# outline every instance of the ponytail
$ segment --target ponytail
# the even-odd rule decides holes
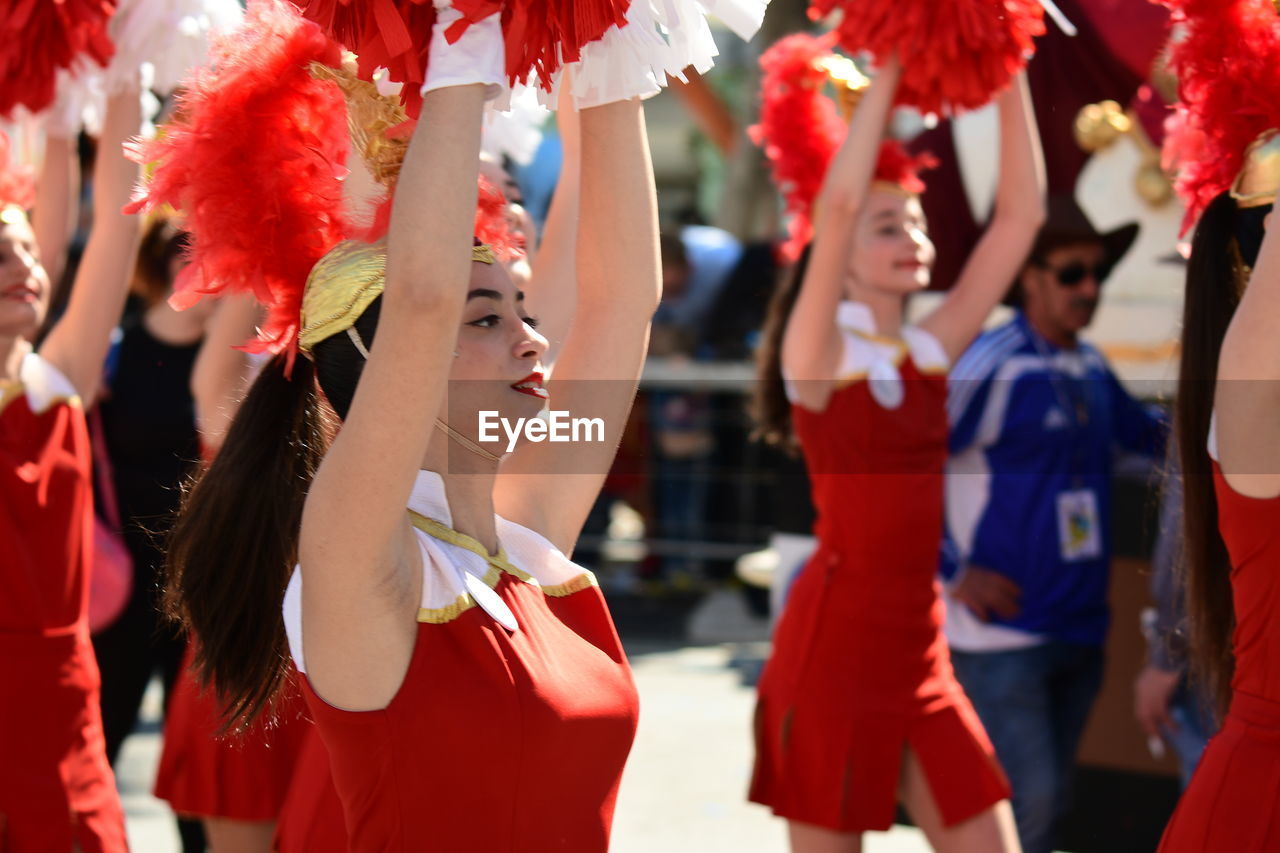
[[[1230,685],[1234,664],[1231,642],[1235,621],[1230,582],[1230,559],[1218,526],[1218,509],[1210,458],[1206,452],[1216,384],[1220,349],[1238,302],[1238,283],[1243,275],[1232,249],[1238,212],[1230,194],[1222,193],[1206,209],[1196,227],[1186,278],[1181,355],[1175,418],[1183,480],[1183,558],[1181,566],[1185,581],[1192,675],[1215,700],[1220,715],[1230,700]]]
[[[777,447],[793,455],[798,449],[793,430],[790,401],[787,396],[782,371],[782,346],[785,333],[806,273],[812,246],[806,246],[797,260],[775,291],[769,305],[757,360],[757,381],[753,404],[754,414],[757,424],[755,436],[769,445]]]
[[[265,367],[239,408],[216,458],[203,474],[196,474],[188,484],[179,516],[169,537],[163,603],[165,614],[185,627],[197,642],[195,664],[199,681],[215,689],[224,714],[224,730],[244,728],[268,708],[287,680],[289,652],[281,614],[284,592],[296,561],[301,515],[307,491],[332,436],[335,421],[317,390],[315,365],[307,358],[297,358],[287,378],[285,357],[277,356]]]

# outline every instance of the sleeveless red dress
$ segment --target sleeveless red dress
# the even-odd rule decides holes
[[[756,723],[757,760],[749,797],[787,819],[848,833],[891,828],[904,749],[909,745],[918,757],[947,826],[976,815],[1011,794],[981,724],[953,674],[942,626],[943,608],[936,579],[943,522],[943,471],[947,454],[946,357],[938,342],[922,330],[904,329],[904,343],[875,337],[870,312],[862,305],[845,302],[837,314],[845,345],[837,387],[821,414],[794,405],[793,418],[812,484],[819,546],[795,582],[774,634],[772,654],[760,679]]]
[[[200,686],[191,667],[194,656],[194,643],[190,644],[166,714],[162,752],[154,789],[155,797],[167,801],[176,813],[186,816],[252,821],[276,821],[286,797],[310,722],[300,691],[294,686],[288,687],[270,724],[258,723],[242,735],[220,735],[221,715],[215,693]]]
[[[341,801],[351,851],[473,850],[488,853],[604,853],[607,849],[616,793],[636,727],[638,701],[630,670],[604,600],[591,574],[574,564],[536,532],[498,518],[499,555],[489,556],[478,542],[452,529],[442,481],[434,472],[421,471],[409,507],[423,556],[424,584],[414,656],[398,693],[385,709],[356,713],[332,707],[316,694],[305,677],[300,680],[329,757],[334,785]],[[285,620],[296,665],[305,674],[302,645],[301,574],[296,571],[285,598]]]
[[[1280,744],[1280,608],[1280,498],[1256,499],[1239,494],[1227,483],[1215,461],[1214,473],[1220,531],[1230,554],[1232,595],[1236,621],[1232,644],[1235,660],[1230,709],[1218,734],[1211,739],[1164,834],[1159,853],[1260,853],[1280,850]]]
[[[106,756],[99,704],[99,674],[87,627],[87,586],[92,557],[91,450],[83,410],[69,381],[38,355],[28,355],[21,365],[20,382],[0,384],[0,686],[0,851],[78,850],[87,853],[126,851],[124,817]]]

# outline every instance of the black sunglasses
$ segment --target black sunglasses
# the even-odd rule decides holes
[[[1066,287],[1073,288],[1081,284],[1088,278],[1092,278],[1097,284],[1102,285],[1111,273],[1113,266],[1109,263],[1100,263],[1093,266],[1089,266],[1081,262],[1074,262],[1065,266],[1056,268],[1046,264],[1042,267],[1051,271],[1060,285]]]

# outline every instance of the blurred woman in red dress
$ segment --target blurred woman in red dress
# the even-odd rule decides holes
[[[923,189],[914,162],[892,143],[881,143],[902,69],[891,59],[863,96],[816,197],[814,239],[772,306],[762,353],[762,406],[765,436],[781,443],[797,439],[812,481],[819,547],[796,581],[775,632],[773,652],[760,681],[756,725],[757,759],[750,797],[789,821],[791,848],[799,853],[849,853],[860,850],[863,831],[889,829],[900,802],[937,850],[985,852],[1018,850],[1006,782],[984,730],[950,669],[936,575],[943,520],[943,471],[947,450],[946,373],[1015,278],[1044,217],[1043,167],[1024,78],[999,96],[1001,168],[993,219],[959,279],[940,306],[913,326],[904,321],[906,297],[927,287],[934,255],[917,195]]]
[[[94,221],[66,310],[37,349],[31,343],[43,323],[50,301],[51,280],[40,260],[42,247],[53,264],[61,264],[61,247],[37,246],[37,234],[63,234],[69,186],[53,178],[42,187],[35,227],[25,213],[32,200],[12,174],[0,175],[0,539],[6,552],[0,562],[0,819],[0,848],[17,851],[36,850],[126,851],[124,817],[106,756],[98,694],[100,679],[88,631],[87,604],[92,542],[91,456],[83,403],[96,395],[110,336],[125,301],[139,235],[136,218],[121,213],[137,177],[137,167],[125,160],[120,147],[139,129],[139,95],[135,88],[110,99],[94,170]],[[67,167],[74,148],[68,138],[51,138],[46,151],[47,170]],[[0,169],[8,163],[7,140],[0,139]]]

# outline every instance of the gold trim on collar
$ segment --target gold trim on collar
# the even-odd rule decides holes
[[[419,608],[416,621],[421,623],[438,624],[444,624],[452,621],[468,610],[476,606],[476,602],[470,594],[464,592],[453,602],[445,607],[437,608]]]
[[[3,413],[7,406],[25,393],[25,388],[22,382],[17,380],[5,380],[0,382],[0,413]]]
[[[581,591],[599,585],[593,573],[587,571],[582,574],[564,583],[550,586],[543,586],[542,589],[545,595],[555,597],[565,597]]]
[[[490,587],[496,586],[501,572],[505,572],[523,581],[531,582],[533,577],[510,562],[504,549],[500,547],[497,555],[489,554],[479,541],[440,522],[422,515],[412,510],[408,510],[411,524],[418,529],[432,537],[465,549],[483,558],[489,564],[490,569],[482,580]]]

